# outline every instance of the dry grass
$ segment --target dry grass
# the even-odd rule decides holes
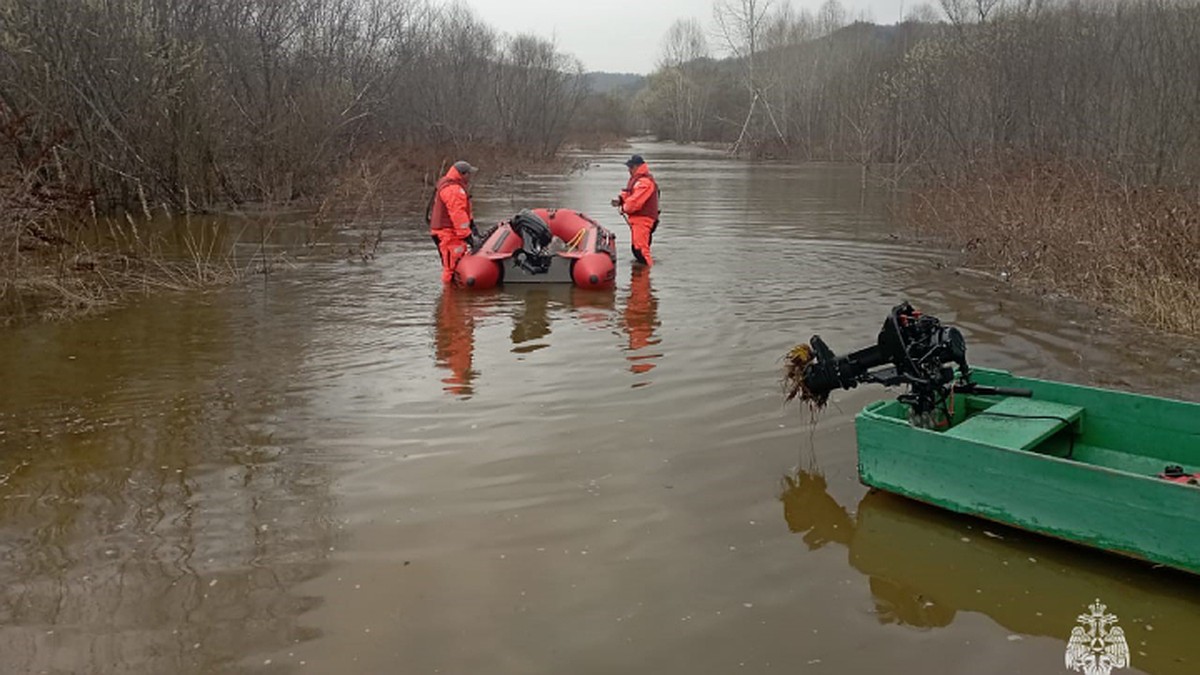
[[[909,207],[906,219],[922,234],[945,237],[962,248],[971,262],[1047,292],[1058,292],[1117,309],[1154,328],[1175,333],[1200,335],[1200,189],[1137,185],[1108,175],[1098,167],[1074,163],[1021,161],[1003,170],[979,171],[955,181],[938,181],[919,191]]]
[[[216,232],[193,226],[188,215],[176,223],[165,206],[166,226],[156,226],[152,208],[141,192],[140,212],[102,218],[94,211],[94,195],[80,187],[60,160],[61,142],[70,134],[41,131],[31,117],[0,106],[0,325],[39,319],[57,319],[87,314],[134,294],[162,290],[182,290],[232,281],[242,276],[230,247]],[[168,250],[161,235],[165,231],[181,232],[179,250]]]
[[[240,265],[227,238],[204,227],[195,227],[183,217],[176,226],[184,232],[179,250],[167,250],[162,219],[151,221],[125,213],[124,218],[93,218],[85,228],[75,214],[67,213],[40,224],[37,230],[52,237],[30,239],[27,231],[14,234],[8,227],[0,260],[5,270],[0,275],[0,324],[13,324],[36,320],[56,320],[87,315],[120,302],[132,296],[165,291],[182,291],[231,283],[243,278],[254,265],[262,269],[261,261],[252,260]]]

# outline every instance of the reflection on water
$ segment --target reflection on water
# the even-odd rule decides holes
[[[1119,617],[1129,642],[1136,668],[1154,674],[1196,673],[1200,660],[1191,655],[1195,617],[1200,616],[1200,590],[1193,577],[1170,571],[1154,571],[1147,565],[1048,540],[1013,529],[949,513],[882,492],[870,491],[851,512],[830,496],[826,479],[818,470],[802,470],[786,477],[780,500],[789,531],[800,534],[811,551],[834,544],[845,548],[850,565],[867,577],[878,622],[927,629],[950,626],[960,612],[979,612],[1018,635],[1049,637],[1066,641],[1079,613],[1087,613],[1087,604],[1097,596]]]
[[[445,392],[465,399],[475,393],[480,370],[475,366],[476,332],[491,320],[511,316],[511,327],[508,337],[511,354],[527,355],[549,347],[554,321],[576,321],[583,325],[607,325],[612,321],[615,299],[613,290],[589,290],[577,288],[570,284],[514,284],[497,290],[481,292],[445,286],[438,299],[434,324],[434,352],[436,366],[448,372],[442,380]]]
[[[658,315],[658,301],[651,282],[650,268],[640,265],[631,265],[631,280],[622,316],[622,327],[628,338],[627,359],[630,363],[630,371],[636,374],[648,373],[655,367],[657,359],[663,356],[660,350],[643,351],[650,347],[654,347],[662,343],[656,332],[661,324]],[[636,383],[634,387],[644,386],[650,383],[647,379]]]
[[[308,404],[304,398],[281,395],[306,335],[301,328],[268,341],[246,342],[232,336],[247,314],[214,303],[180,306],[164,298],[150,311],[117,312],[110,321],[31,327],[22,333],[2,335],[2,350],[27,377],[0,390],[0,567],[0,672],[212,672],[265,645],[283,646],[318,634],[297,624],[295,619],[318,601],[295,590],[297,585],[321,573],[334,541],[329,471],[289,432],[287,420]]]
[[[825,476],[817,472],[800,471],[784,478],[786,488],[780,499],[784,508],[784,517],[791,532],[804,534],[803,540],[810,550],[816,550],[832,542],[848,547],[854,532],[854,521],[845,509],[829,494]]]
[[[551,292],[556,290],[561,292],[566,286],[560,284],[558,288],[551,286],[528,286],[521,294],[523,301],[515,313],[511,335],[513,347],[512,352],[520,354],[528,353],[550,346],[545,342],[537,342],[551,333],[551,320],[549,314],[551,299]]]
[[[474,350],[476,311],[480,306],[471,295],[450,285],[446,285],[443,289],[437,305],[435,321],[435,359],[438,366],[450,371],[442,380],[448,393],[460,396],[470,396],[473,392],[472,383],[478,374],[472,367]]]

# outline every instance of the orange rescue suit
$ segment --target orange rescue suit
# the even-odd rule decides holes
[[[631,231],[631,247],[633,254],[637,260],[649,266],[653,264],[650,248],[653,234],[657,227],[659,218],[658,187],[646,164],[640,164],[634,170],[625,188],[621,192],[619,199],[621,211],[627,216]]]
[[[455,268],[467,251],[467,241],[471,234],[470,225],[473,219],[470,200],[467,190],[467,180],[456,168],[451,167],[444,177],[437,183],[430,216],[430,231],[433,241],[437,245],[442,263],[442,282],[448,284],[452,279]]]

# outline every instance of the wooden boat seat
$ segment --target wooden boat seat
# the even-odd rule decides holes
[[[1077,427],[1081,424],[1084,408],[1078,406],[1029,398],[1009,397],[944,432],[946,436],[981,444],[1017,450],[1030,450],[1070,424]]]

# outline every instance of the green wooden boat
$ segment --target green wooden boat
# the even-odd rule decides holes
[[[950,424],[939,430],[910,425],[908,405],[895,400],[872,403],[856,416],[859,478],[868,486],[954,511],[1195,573],[1200,573],[1200,485],[1188,484],[1186,474],[1200,473],[1200,404],[1019,377],[999,370],[973,369],[972,381],[985,386],[1029,389],[1031,397],[965,395],[956,398]],[[1173,480],[1162,477],[1169,467],[1181,467],[1184,475]]]
[[[904,303],[894,308],[873,346],[839,357],[817,336],[789,352],[793,395],[822,406],[832,390],[870,383],[908,387],[898,399],[870,404],[856,416],[859,478],[864,485],[947,509],[1092,547],[1200,574],[1200,404],[1014,376],[1004,371],[969,368],[962,334]]]

